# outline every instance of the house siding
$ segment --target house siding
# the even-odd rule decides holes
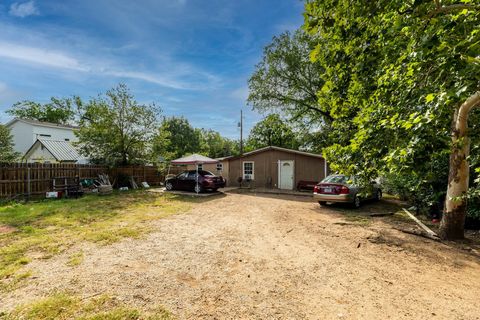
[[[50,163],[57,163],[57,161],[53,155],[45,148],[42,148],[42,147],[41,143],[36,142],[30,151],[25,159],[27,162]]]
[[[14,150],[21,153],[23,155],[32,145],[36,140],[35,136],[33,133],[33,126],[29,124],[19,121],[14,122],[9,128],[11,134],[13,138]]]
[[[56,127],[44,126],[36,124],[27,123],[20,120],[17,120],[10,124],[9,128],[13,137],[14,150],[21,153],[23,155],[28,151],[38,138],[48,139],[53,140],[64,141],[68,138],[70,142],[78,141],[74,133],[74,129],[70,128]],[[40,135],[50,135],[50,137],[44,137]]]
[[[223,176],[224,178],[228,178],[229,166],[229,162],[225,160],[224,162],[223,160],[218,162],[223,164],[223,169],[220,171],[217,170],[217,164],[203,164],[203,170],[209,171],[216,175]],[[196,165],[187,165],[186,170],[194,170],[196,169]]]
[[[271,149],[254,154],[232,159],[229,160],[229,171],[227,180],[228,186],[239,186],[238,178],[243,176],[243,162],[250,161],[254,161],[254,180],[252,186],[257,187],[274,188],[278,188],[278,162],[281,160],[294,160],[294,189],[300,180],[315,181],[321,181],[325,176],[325,159],[317,157],[299,154],[297,153]],[[327,176],[329,171],[327,166]]]

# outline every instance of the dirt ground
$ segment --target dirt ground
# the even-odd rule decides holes
[[[309,198],[242,194],[230,194],[204,199],[189,212],[153,222],[155,231],[142,239],[124,241],[103,247],[83,242],[68,252],[47,260],[31,262],[34,278],[24,287],[0,296],[1,309],[10,310],[18,304],[28,302],[58,291],[68,291],[86,297],[102,294],[109,294],[128,304],[146,310],[162,305],[181,319],[480,319],[480,258],[476,253],[394,230],[392,218],[357,219],[349,214],[350,209],[342,207],[321,208]],[[83,250],[84,259],[79,266],[68,266],[68,257],[77,250]],[[357,212],[375,212],[382,205],[368,204]]]

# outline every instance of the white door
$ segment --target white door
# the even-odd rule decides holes
[[[279,181],[278,185],[279,189],[283,189],[292,190],[294,186],[294,161],[292,160],[280,160],[278,164],[279,168],[279,172],[278,177],[279,177]]]

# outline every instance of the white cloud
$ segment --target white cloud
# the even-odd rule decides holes
[[[189,89],[182,84],[177,82],[177,81],[159,76],[152,75],[147,73],[139,72],[125,71],[105,70],[104,73],[110,75],[117,77],[129,78],[141,80],[148,82],[175,89]]]
[[[140,80],[173,89],[188,90],[201,90],[212,86],[219,81],[216,76],[188,66],[183,64],[171,62],[171,65],[176,66],[171,70],[165,70],[162,72],[150,72],[134,71],[123,68],[117,65],[112,65],[110,61],[100,61],[90,58],[85,61],[76,58],[69,54],[60,51],[21,45],[9,42],[4,42],[0,41],[0,58],[5,58],[34,65],[36,67],[46,67],[87,73],[98,76],[111,76],[121,78],[127,78]]]
[[[23,18],[29,16],[34,15],[38,15],[39,11],[35,5],[35,2],[33,0],[26,2],[22,3],[18,2],[13,3],[10,7],[9,13],[10,15]]]
[[[77,60],[62,53],[48,50],[31,47],[23,46],[5,42],[0,42],[0,57],[10,58],[11,59],[20,60],[31,63],[54,67],[83,71],[88,71],[84,66],[83,68]]]

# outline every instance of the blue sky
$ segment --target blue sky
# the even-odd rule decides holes
[[[10,1],[0,0],[0,122],[8,119],[3,111],[17,101],[25,99],[44,102],[52,96],[63,97],[75,94],[87,99],[105,91],[120,82],[126,83],[141,103],[154,102],[162,107],[165,115],[185,115],[195,127],[211,128],[230,138],[237,138],[239,133],[236,124],[239,119],[239,111],[243,106],[245,117],[245,126],[247,131],[262,117],[246,105],[245,99],[248,93],[247,81],[255,66],[261,59],[263,47],[268,44],[273,36],[287,30],[293,30],[302,25],[303,2],[299,0],[83,0],[44,0]]]

